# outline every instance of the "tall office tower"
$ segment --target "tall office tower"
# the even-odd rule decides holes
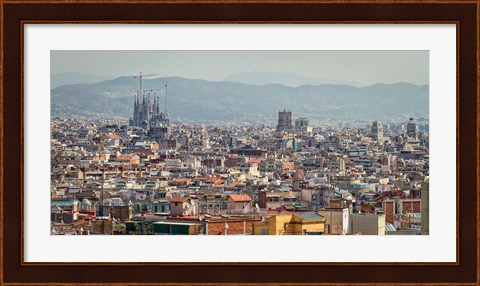
[[[418,136],[417,127],[412,117],[411,119],[410,117],[409,122],[407,125],[407,136],[414,139],[418,139],[417,136]]]
[[[429,233],[429,179],[427,176],[425,180],[422,184],[421,187],[421,235],[428,235]]]
[[[284,109],[283,111],[279,111],[278,116],[278,123],[276,129],[277,134],[281,134],[285,132],[287,133],[291,133],[293,132],[292,119],[292,113],[291,111],[287,111]]]
[[[313,130],[312,126],[310,126],[310,122],[309,119],[305,118],[297,118],[299,119],[295,119],[295,132],[298,133],[306,132],[307,133],[311,133]]]
[[[381,144],[384,142],[383,133],[383,126],[381,122],[377,121],[373,121],[371,129],[371,135],[373,139],[374,140]]]

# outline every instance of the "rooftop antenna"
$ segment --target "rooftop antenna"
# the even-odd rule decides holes
[[[165,99],[166,101],[165,106],[166,110],[165,112],[167,116],[168,114],[168,80],[170,75],[170,71],[168,71],[167,79],[165,85],[165,91],[166,95]]]
[[[165,109],[166,107],[166,113],[168,116],[168,80],[165,84],[165,88],[166,100],[165,107],[166,105]]]

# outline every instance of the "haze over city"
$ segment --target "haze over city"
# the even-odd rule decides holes
[[[271,125],[275,124],[275,111],[284,108],[289,108],[299,116],[309,117],[314,123],[321,122],[326,123],[347,120],[405,120],[411,117],[428,117],[428,51],[422,51],[51,51],[52,116],[86,116],[107,117],[118,116],[128,118],[133,111],[132,99],[139,87],[139,81],[133,77],[143,71],[143,83],[145,88],[159,95],[165,95],[165,83],[169,82],[169,116],[174,121],[203,122],[217,122],[238,121],[247,124],[262,122]],[[374,101],[378,108],[370,108]]]
[[[419,85],[425,85],[429,83],[429,64],[428,51],[72,51],[51,51],[51,74],[68,73],[85,73],[97,76],[116,78],[114,77],[134,75],[141,71],[148,73],[155,73],[162,77],[173,76],[214,81],[222,81],[230,76],[247,72],[272,72],[282,74],[291,74],[306,78],[319,79],[335,82],[352,83],[356,85],[365,86],[380,83],[393,83],[404,82]]]

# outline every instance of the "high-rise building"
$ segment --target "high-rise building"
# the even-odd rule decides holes
[[[384,140],[383,137],[383,126],[381,122],[377,121],[373,121],[371,129],[371,134],[372,138],[380,144],[382,144]]]
[[[417,128],[416,124],[415,123],[413,118],[411,118],[410,117],[409,122],[407,125],[407,135],[408,137],[416,140],[418,135]]]
[[[306,118],[297,118],[299,119],[295,119],[295,132],[298,133],[306,132],[307,133],[311,133],[313,130],[312,126],[310,126],[310,120]]]
[[[278,123],[276,128],[276,132],[281,134],[282,133],[291,133],[293,132],[292,119],[292,113],[291,111],[287,111],[284,109],[283,111],[279,111],[278,116]]]
[[[421,186],[421,234],[424,235],[428,235],[429,233],[429,181],[428,177],[427,177]]]

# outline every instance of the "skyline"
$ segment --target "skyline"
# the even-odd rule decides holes
[[[380,83],[392,83],[405,82],[420,85],[429,84],[429,51],[423,51],[60,51],[51,51],[50,67],[51,75],[62,73],[85,73],[97,76],[106,76],[115,77],[137,75],[140,71],[146,74],[155,73],[158,77],[177,76],[192,79],[202,79],[212,81],[222,81],[230,76],[247,72],[268,72],[292,74],[304,77],[335,82],[344,82],[364,86]]]

